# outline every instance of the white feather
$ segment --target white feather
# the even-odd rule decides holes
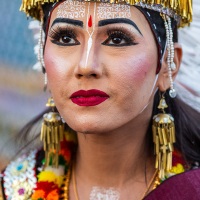
[[[183,58],[180,70],[178,75],[176,79],[176,85],[179,96],[181,99],[196,109],[200,111],[200,1],[198,0],[193,0],[193,21],[190,26],[179,30],[179,41],[182,45],[183,49]]]
[[[36,20],[33,20],[29,22],[29,24],[28,28],[32,30],[33,32],[33,37],[35,41],[36,45],[35,43],[34,49],[34,53],[38,59],[39,50],[39,46],[38,42],[40,37],[40,22]],[[41,72],[42,70],[42,66],[40,62],[38,60],[37,63],[34,64],[33,69],[34,70]],[[43,36],[42,40],[44,41],[44,35],[45,35],[43,31]]]

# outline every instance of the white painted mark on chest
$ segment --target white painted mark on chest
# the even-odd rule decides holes
[[[118,190],[112,187],[108,188],[97,187],[93,187],[91,192],[90,195],[90,200],[119,200],[120,198],[120,194]]]

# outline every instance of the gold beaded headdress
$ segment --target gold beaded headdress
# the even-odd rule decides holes
[[[134,5],[149,9],[154,10],[167,15],[175,19],[178,23],[178,27],[183,27],[189,25],[192,20],[192,0],[81,0],[84,1],[88,1],[114,3],[118,4],[119,3],[126,3],[130,5]],[[29,16],[37,19],[40,20],[40,13],[41,5],[43,5],[47,3],[55,3],[61,1],[59,0],[22,0],[22,4],[20,8],[21,11],[23,11]]]

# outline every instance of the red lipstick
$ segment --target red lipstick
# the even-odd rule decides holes
[[[71,101],[76,104],[80,106],[95,106],[103,102],[109,98],[109,95],[102,91],[94,89],[90,89],[92,90],[80,90],[74,93],[70,96]]]

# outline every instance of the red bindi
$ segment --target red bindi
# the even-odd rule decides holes
[[[92,16],[90,15],[88,22],[88,27],[92,27]]]

